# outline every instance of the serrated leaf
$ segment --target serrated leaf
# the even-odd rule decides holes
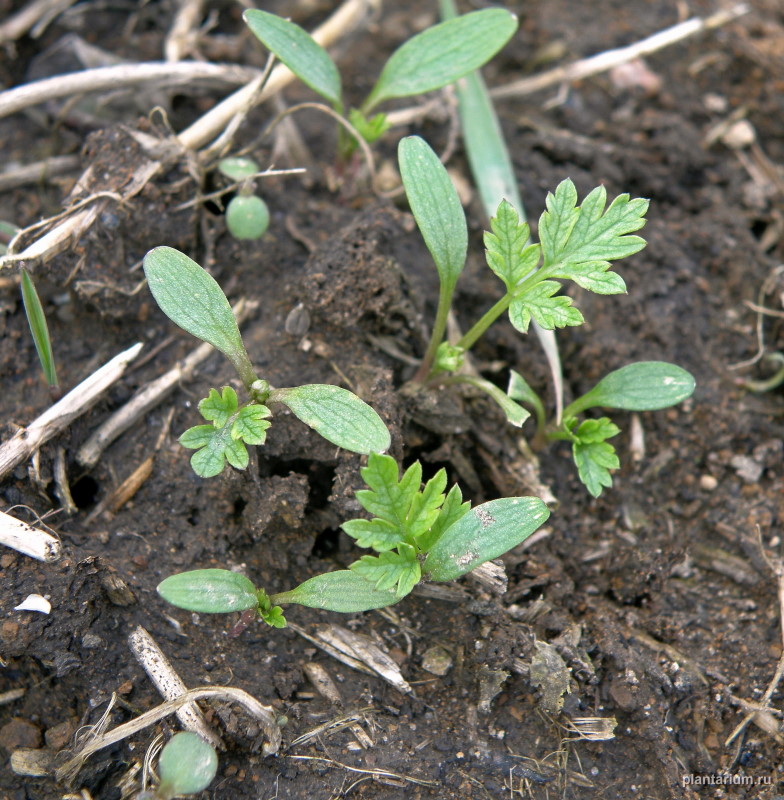
[[[214,426],[219,428],[224,426],[232,415],[237,411],[238,405],[238,399],[235,390],[229,386],[225,386],[220,394],[216,389],[211,388],[207,398],[202,399],[198,404],[198,409],[202,416],[207,420],[213,422]]]
[[[386,63],[378,80],[363,106],[365,111],[388,99],[409,96],[435,90],[455,81],[488,61],[507,43],[517,29],[517,17],[501,9],[484,9],[436,25],[411,38],[395,51]]]
[[[230,305],[220,286],[201,266],[184,254],[170,247],[157,247],[146,254],[143,264],[150,290],[162,311],[179,327],[223,352],[232,363],[246,386],[250,386],[257,378],[246,352]]]
[[[349,391],[333,385],[310,384],[293,388],[272,390],[269,397],[269,402],[279,402],[287,406],[294,415],[328,441],[349,451],[364,454],[385,451],[390,446],[391,438],[388,429],[377,413],[366,403]]]
[[[621,294],[627,291],[625,282],[620,275],[610,270],[611,264],[607,261],[591,261],[582,263],[569,263],[565,269],[548,270],[548,275],[555,278],[564,278],[571,279],[581,287],[595,293],[604,295]]]
[[[279,606],[274,606],[270,608],[259,612],[261,619],[269,626],[280,629],[288,627],[282,608]]]
[[[196,426],[187,430],[180,436],[179,441],[181,445],[189,449],[197,449],[190,461],[192,468],[201,477],[207,478],[216,476],[222,472],[227,461],[237,469],[246,469],[250,458],[243,442],[232,438],[231,429],[231,423],[219,428],[210,425]]]
[[[259,604],[255,587],[249,579],[237,573],[222,569],[204,569],[186,572],[170,576],[158,585],[157,592],[164,600],[177,607],[200,613],[226,613],[254,608]]]
[[[241,408],[232,424],[231,431],[232,439],[241,439],[246,445],[262,445],[266,440],[266,432],[271,424],[267,419],[272,414],[266,406],[254,404],[250,404]]]
[[[371,520],[357,519],[344,522],[341,527],[345,533],[355,539],[358,546],[373,549],[379,552],[391,550],[401,541],[401,535],[398,526],[383,519],[375,518]]]
[[[462,516],[445,531],[430,549],[422,568],[424,573],[433,580],[442,581],[452,580],[472,570],[481,564],[499,556],[521,543],[547,520],[550,512],[540,498],[530,497],[496,499],[476,507]]]
[[[421,492],[417,492],[413,499],[407,518],[407,534],[416,539],[430,529],[440,515],[440,509],[445,499],[444,492],[447,481],[446,469],[441,468],[425,485]]]
[[[446,530],[470,510],[470,502],[462,502],[462,493],[460,488],[456,483],[446,496],[438,517],[430,529],[417,538],[417,545],[422,552],[428,552]]]
[[[507,291],[511,292],[518,283],[537,267],[540,257],[540,245],[528,245],[530,234],[529,225],[521,220],[516,209],[507,201],[503,200],[498,207],[496,214],[490,221],[492,232],[484,232],[484,241],[487,263],[496,275],[505,283]]]
[[[217,773],[218,765],[218,756],[214,749],[196,733],[188,732],[179,732],[174,735],[162,749],[158,764],[160,783],[157,796],[167,797],[200,793],[209,786]]]
[[[408,594],[418,582],[421,576],[421,568],[416,556],[415,547],[401,542],[398,552],[391,551],[383,552],[378,556],[364,556],[350,565],[349,569],[355,572],[373,584],[377,590],[394,590],[397,598],[401,598]]]
[[[583,421],[574,433],[581,444],[588,444],[601,442],[620,434],[620,428],[616,425],[607,417],[596,419],[588,419]]]
[[[531,319],[535,320],[542,328],[550,330],[557,328],[569,326],[577,326],[583,324],[584,319],[580,311],[572,305],[572,301],[570,297],[563,295],[552,296],[562,287],[555,281],[541,281],[524,294],[513,299],[509,307],[509,318],[515,328],[523,333],[527,332]]]
[[[588,408],[599,407],[615,408],[633,411],[655,410],[672,406],[691,396],[695,388],[695,380],[691,374],[679,366],[665,362],[651,361],[647,362],[636,362],[609,373],[592,389],[568,406],[569,413],[577,414]]]
[[[337,108],[341,106],[341,79],[337,68],[326,50],[320,45],[303,29],[294,23],[270,13],[254,9],[244,11],[243,19],[255,36],[284,64],[302,81]]]
[[[340,570],[334,572],[318,575],[304,582],[292,590],[273,595],[270,599],[274,603],[293,603],[309,607],[345,613],[354,613],[392,605],[400,599],[392,591],[375,589],[372,583],[351,570]]]
[[[451,293],[465,264],[468,240],[466,219],[458,195],[446,170],[428,144],[421,137],[412,136],[401,139],[398,149],[398,158],[402,180],[411,209],[427,247],[436,265],[443,292]]]
[[[641,250],[646,244],[644,239],[629,234],[643,227],[649,201],[642,199],[630,200],[628,193],[619,195],[605,211],[606,191],[602,186],[596,188],[586,197],[581,206],[577,207],[577,193],[573,183],[568,178],[560,183],[554,194],[549,194],[546,201],[547,209],[540,218],[539,233],[543,251],[545,268],[563,262],[557,273],[562,277],[571,277],[568,273],[568,265],[586,262],[607,262],[628,256]]]
[[[615,470],[621,466],[613,445],[603,441],[584,444],[579,442],[573,443],[573,458],[577,467],[580,480],[586,487],[592,496],[599,497],[604,487],[612,486],[612,480],[609,470]]]

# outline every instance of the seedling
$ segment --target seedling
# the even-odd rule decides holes
[[[181,732],[174,735],[162,749],[158,763],[159,783],[155,789],[141,794],[138,800],[169,800],[177,796],[198,794],[207,788],[217,774],[218,758],[214,749],[195,733]]]
[[[567,178],[546,198],[547,209],[539,220],[540,243],[530,244],[530,230],[511,203],[502,200],[484,238],[487,264],[506,287],[502,297],[454,344],[445,341],[446,324],[458,278],[464,268],[467,250],[467,227],[463,209],[446,170],[428,144],[417,136],[401,140],[398,153],[402,179],[413,215],[436,266],[440,283],[439,302],[431,338],[414,383],[433,385],[467,383],[485,392],[499,404],[511,425],[521,426],[530,415],[521,402],[535,410],[539,439],[565,439],[571,442],[579,477],[594,497],[611,484],[610,470],[619,468],[618,456],[608,441],[620,431],[608,418],[579,420],[579,414],[592,407],[605,407],[636,411],[660,409],[680,403],[694,392],[694,377],[678,366],[661,362],[640,362],[610,373],[593,389],[566,407],[561,418],[548,422],[541,399],[520,374],[513,373],[507,393],[483,378],[460,374],[462,358],[493,323],[506,312],[514,328],[526,334],[533,319],[545,330],[582,325],[585,319],[568,296],[560,294],[561,280],[571,280],[587,291],[609,295],[627,291],[622,277],[611,270],[611,262],[634,254],[645,246],[645,240],[632,234],[644,226],[649,201],[620,195],[607,206],[606,189],[597,186],[579,205],[575,185]]]
[[[411,38],[394,52],[384,66],[378,79],[359,109],[351,109],[348,114],[348,121],[368,143],[372,143],[385,133],[389,128],[385,113],[370,115],[380,105],[387,100],[421,94],[444,87],[487,62],[507,43],[517,29],[517,17],[502,9],[484,9],[434,26]],[[264,11],[253,9],[244,12],[244,20],[256,37],[302,81],[327,101],[340,116],[345,110],[340,74],[328,53],[305,31],[294,23]],[[350,143],[344,141],[342,151],[344,157],[351,151]]]
[[[390,434],[382,420],[372,408],[351,392],[336,386],[316,384],[276,389],[257,375],[244,346],[229,302],[217,282],[196,262],[173,248],[159,247],[149,251],[144,260],[144,268],[150,289],[161,310],[178,326],[224,353],[236,370],[249,397],[241,403],[234,388],[210,389],[208,397],[199,402],[198,409],[208,424],[199,425],[184,431],[179,440],[184,447],[195,450],[190,462],[194,470],[201,477],[212,477],[222,472],[226,462],[238,469],[245,469],[250,461],[246,445],[262,445],[265,441],[272,413],[267,404],[283,404],[298,418],[331,443],[357,453],[384,452],[390,445]]]
[[[262,237],[269,227],[270,217],[268,208],[263,199],[255,194],[254,178],[259,172],[259,166],[252,159],[244,157],[223,158],[218,164],[218,168],[224,176],[238,183],[237,193],[228,203],[225,213],[227,229],[238,240],[256,240]]]
[[[373,550],[377,555],[364,555],[347,569],[314,576],[292,590],[269,595],[242,575],[223,569],[196,570],[168,577],[158,587],[159,594],[170,603],[183,609],[204,613],[223,613],[252,610],[273,628],[287,625],[280,604],[293,604],[346,613],[359,612],[391,605],[406,597],[421,580],[451,581],[520,544],[549,518],[548,507],[537,497],[501,498],[470,508],[456,484],[445,494],[447,479],[443,468],[422,487],[422,467],[418,461],[409,467],[400,479],[396,462],[390,456],[371,453],[361,475],[370,489],[357,491],[357,500],[373,518],[349,520],[341,527],[359,546]]]

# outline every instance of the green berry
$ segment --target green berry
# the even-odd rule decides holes
[[[270,219],[269,211],[265,202],[259,197],[254,195],[246,196],[237,195],[231,200],[226,209],[226,222],[229,232],[236,238],[242,240],[252,240],[259,239],[268,230]]]

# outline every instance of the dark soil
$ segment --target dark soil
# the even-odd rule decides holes
[[[62,386],[69,389],[134,341],[145,342],[142,357],[93,409],[0,484],[2,508],[28,520],[44,515],[63,541],[65,556],[47,565],[9,551],[0,554],[2,663],[0,692],[24,688],[24,696],[0,706],[0,747],[70,749],[77,728],[97,723],[116,693],[110,724],[120,724],[161,701],[127,647],[127,636],[138,624],[150,631],[188,686],[229,685],[244,689],[288,719],[280,754],[264,758],[258,728],[243,714],[217,705],[207,713],[226,743],[217,778],[204,797],[269,800],[273,798],[775,798],[784,794],[780,687],[771,696],[773,730],[751,723],[727,745],[747,706],[761,701],[783,653],[775,562],[781,546],[784,435],[782,393],[749,394],[735,379],[765,379],[774,369],[761,360],[741,371],[730,367],[756,354],[758,314],[748,308],[782,259],[782,165],[784,157],[784,12],[775,0],[753,0],[751,13],[724,28],[688,40],[647,58],[659,87],[622,86],[606,74],[570,86],[553,104],[554,91],[504,102],[499,109],[529,215],[537,220],[547,192],[569,175],[582,195],[596,185],[651,199],[646,249],[620,266],[630,292],[623,297],[573,293],[589,324],[558,333],[568,397],[583,392],[607,371],[634,360],[664,359],[684,366],[698,379],[694,398],[676,409],[640,415],[645,451],[632,458],[629,415],[618,415],[622,464],[612,489],[593,501],[578,481],[565,445],[539,452],[540,471],[500,413],[482,400],[441,395],[415,401],[397,392],[414,368],[390,352],[420,357],[438,292],[429,258],[407,212],[348,178],[333,190],[334,132],[315,111],[295,118],[313,157],[308,184],[292,176],[263,181],[273,226],[258,244],[233,241],[213,205],[174,210],[201,190],[185,157],[124,205],[108,202],[92,227],[56,259],[32,267],[48,314]],[[279,415],[248,469],[205,481],[195,476],[176,437],[197,420],[197,400],[236,377],[217,353],[87,471],[76,463],[76,450],[103,419],[196,346],[164,318],[141,283],[140,258],[159,243],[181,248],[210,270],[234,301],[244,295],[260,305],[242,331],[258,369],[276,387],[320,381],[348,386],[374,405],[393,431],[392,454],[405,465],[419,457],[429,473],[443,466],[473,502],[550,489],[558,501],[544,539],[505,556],[509,591],[500,597],[469,578],[443,600],[418,592],[386,612],[343,617],[289,606],[287,618],[312,636],[324,623],[351,628],[387,650],[413,688],[411,696],[337,661],[296,632],[254,625],[237,637],[228,634],[237,619],[192,615],[167,606],[154,592],[161,578],[192,567],[234,567],[274,592],[357,557],[339,523],[356,515],[361,457],[332,448],[291,417]],[[86,192],[121,188],[141,158],[130,129],[163,136],[166,127],[143,116],[163,101],[173,130],[181,130],[219,97],[138,95],[102,105],[47,106],[0,121],[3,165],[76,152],[97,181]],[[713,13],[716,3],[531,0],[506,4],[522,17],[518,36],[484,72],[493,87],[564,61],[632,43],[689,15]],[[133,8],[79,3],[34,39],[26,36],[0,53],[0,82],[9,87],[68,68],[49,65],[52,49],[71,33],[124,59],[159,59],[175,3]],[[49,406],[12,271],[0,283],[0,368],[5,439]],[[140,764],[157,731],[150,729],[89,759],[73,785],[0,773],[2,798],[129,797],[140,789]],[[337,51],[350,99],[360,100],[389,51],[435,18],[434,4],[396,3]],[[547,373],[537,343],[500,322],[476,351],[476,366],[501,386],[512,366],[547,394]],[[467,206],[474,250],[458,288],[458,321],[465,327],[497,299],[497,280],[481,263],[482,216],[475,198]],[[24,226],[59,212],[77,174],[0,195],[0,217]],[[544,651],[569,669],[569,690],[562,711],[529,672]],[[90,513],[152,452],[153,474],[116,514]],[[275,110],[266,106],[252,113],[236,139],[266,166],[271,144],[256,137]],[[217,20],[206,41],[242,34],[239,6],[211,1]],[[420,133],[441,149],[449,139],[446,123],[388,133],[377,154],[391,161],[401,133]],[[265,4],[312,29],[334,3]],[[731,117],[751,123],[756,141],[739,149],[712,132]],[[322,698],[302,671],[311,661],[321,665],[338,685],[341,704]],[[574,731],[581,718],[615,718],[614,738],[591,742]],[[58,450],[64,452],[76,512],[66,514],[52,474]],[[452,668],[441,678],[424,669],[433,644],[449,652]],[[287,333],[286,317],[300,303],[311,316],[305,335]],[[13,610],[31,592],[50,598],[51,615]],[[244,38],[226,59],[261,64],[261,51]],[[778,318],[762,319],[767,352],[779,347]],[[780,313],[782,284],[773,282],[762,303]],[[350,720],[298,744],[297,738],[335,720]],[[449,166],[470,179],[460,146]],[[286,101],[312,99],[308,90],[292,84]],[[24,5],[0,0],[0,17]]]

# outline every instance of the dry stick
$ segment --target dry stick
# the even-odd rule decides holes
[[[77,453],[76,459],[79,464],[87,468],[94,467],[106,447],[163,401],[183,381],[190,380],[196,368],[216,350],[210,345],[204,342],[167,372],[144,388],[96,429]],[[242,324],[258,309],[258,303],[241,298],[235,305],[233,309],[238,325]]]
[[[217,699],[236,703],[240,705],[260,722],[268,741],[262,748],[263,755],[274,755],[280,749],[281,735],[274,709],[264,705],[243,690],[233,687],[202,687],[189,690],[175,699],[162,704],[153,709],[99,737],[88,744],[76,755],[60,767],[54,775],[59,782],[67,782],[74,777],[85,760],[94,753],[133,735],[175,712],[184,705],[202,699]]]
[[[259,103],[281,89],[294,78],[294,74],[280,64],[272,72],[262,92],[257,79],[238,90],[220,103],[176,137],[184,150],[195,150],[205,145],[220,134],[236,115],[243,113],[249,102]],[[31,244],[21,254],[0,258],[0,268],[15,261],[48,258],[65,248],[69,242],[92,224],[99,211],[93,207],[69,217],[39,240]],[[373,10],[379,5],[380,0],[347,0],[311,35],[320,45],[327,47],[339,38],[348,34]],[[160,162],[150,162],[145,167],[145,180],[150,181],[163,166]],[[181,64],[167,64],[168,70],[175,69]]]
[[[692,18],[626,47],[611,50],[555,68],[539,74],[490,90],[490,95],[494,98],[516,97],[525,96],[550,87],[568,83],[601,73],[679,42],[704,31],[720,27],[748,13],[751,8],[745,3],[739,3],[727,10],[718,12],[706,18]],[[387,120],[392,127],[409,125],[444,105],[440,98],[418,106],[401,109],[387,114]]]
[[[179,0],[179,6],[173,23],[166,38],[164,48],[164,54],[167,62],[178,62],[187,54],[195,37],[194,32],[197,28],[203,11],[203,0]]]
[[[142,626],[138,626],[128,637],[128,644],[133,654],[145,671],[156,688],[165,700],[173,700],[183,695],[188,689],[150,634]],[[175,712],[183,728],[198,735],[216,749],[225,749],[220,737],[211,729],[201,709],[194,703],[186,703]]]
[[[35,453],[43,444],[69,426],[72,421],[84,413],[98,400],[102,393],[122,376],[128,364],[138,355],[143,345],[139,342],[116,356],[78,385],[28,426],[16,432],[13,437],[0,446],[0,479],[4,478],[12,469]]]
[[[36,0],[27,5],[14,15],[5,21],[0,27],[0,45],[15,41],[32,29],[41,21],[50,16],[53,12],[58,13],[74,4],[75,0]]]
[[[78,155],[62,155],[48,158],[41,161],[6,170],[0,173],[0,192],[6,191],[32,183],[41,183],[59,175],[67,173],[79,167],[81,160]]]
[[[61,543],[57,538],[46,532],[36,528],[3,512],[0,512],[0,544],[7,546],[40,561],[51,562],[57,561],[61,554]]]
[[[154,62],[127,64],[95,68],[56,76],[20,86],[0,93],[0,118],[19,112],[29,107],[55,99],[88,93],[152,84],[157,88],[164,84],[187,85],[196,80],[211,80],[233,85],[246,84],[260,74],[258,69],[234,65],[224,65],[191,61],[184,61],[179,63]]]

